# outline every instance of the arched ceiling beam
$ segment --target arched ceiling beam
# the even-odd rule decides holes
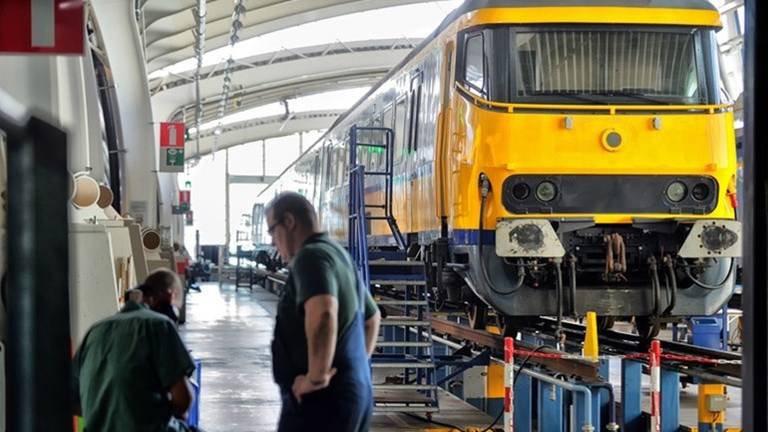
[[[369,85],[383,75],[396,64],[410,51],[410,47],[405,47],[392,49],[379,41],[369,42],[362,41],[349,44],[352,50],[327,52],[323,55],[310,55],[314,53],[321,53],[325,50],[323,46],[302,50],[301,56],[287,57],[285,61],[263,62],[274,55],[267,54],[250,59],[245,59],[244,63],[260,65],[239,69],[233,74],[231,95],[230,99],[234,102],[241,96],[249,98],[242,101],[252,105],[243,104],[239,107],[231,106],[226,110],[229,114],[255,106],[265,104],[256,97],[248,96],[266,92],[265,96],[278,89],[272,97],[290,97],[291,88],[301,89],[303,83],[320,82],[322,86],[315,86],[314,91],[339,89],[335,82],[347,82],[346,88],[352,87],[353,81],[360,78],[360,86]],[[153,108],[157,121],[165,121],[181,109],[191,106],[196,103],[194,84],[190,81],[156,92],[152,97]],[[207,105],[218,101],[221,89],[221,78],[212,77],[201,80],[201,91],[203,103]],[[379,47],[377,50],[354,51],[368,44]],[[306,94],[299,91],[297,95]]]
[[[309,22],[365,11],[408,4],[423,3],[424,0],[306,0],[258,0],[256,8],[251,1],[242,20],[244,26],[239,33],[242,40]],[[192,9],[195,1],[183,0],[186,7],[170,8],[166,5],[167,0],[148,0],[144,7],[144,18],[145,22],[144,37],[146,45],[147,71],[151,72],[193,57],[194,35],[192,31],[195,27]],[[206,51],[208,52],[227,45],[231,25],[232,5],[231,0],[218,0],[207,3],[206,36]]]
[[[294,113],[288,118],[282,115],[260,118],[227,125],[223,129],[222,134],[218,137],[217,150],[228,148],[261,140],[291,135],[302,132],[325,129],[329,127],[338,116],[342,114],[344,110],[331,110],[327,111],[314,111]],[[199,157],[212,153],[215,137],[213,131],[209,129],[201,135]],[[187,159],[193,159],[196,155],[193,146],[188,146]]]

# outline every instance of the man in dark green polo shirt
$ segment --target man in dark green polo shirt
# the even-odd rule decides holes
[[[356,270],[348,253],[320,230],[314,208],[302,195],[288,192],[277,196],[267,207],[268,231],[284,262],[290,263],[290,273],[278,306],[273,347],[273,369],[275,380],[280,387],[283,404],[278,428],[279,432],[316,430],[342,432],[360,432],[368,430],[373,405],[369,358],[374,349],[380,319],[378,310],[367,288],[359,285]]]
[[[174,323],[165,316],[152,311],[145,305],[129,299],[120,312],[93,325],[84,338],[73,360],[73,388],[78,405],[75,410],[82,413],[86,432],[165,432],[173,430],[174,418],[183,418],[191,404],[193,396],[188,378],[194,370],[194,364],[176,330]],[[140,286],[145,303],[155,304],[170,287],[146,285]],[[174,274],[174,283],[179,283]]]

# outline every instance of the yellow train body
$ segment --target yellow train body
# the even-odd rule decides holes
[[[617,316],[712,314],[728,299],[734,287],[734,258],[740,242],[740,227],[735,221],[737,162],[732,110],[719,93],[713,30],[722,26],[717,10],[704,0],[660,0],[649,6],[626,0],[585,0],[580,5],[564,0],[468,0],[330,129],[323,139],[303,156],[296,166],[314,167],[315,199],[324,226],[342,242],[347,236],[349,133],[351,126],[389,128],[394,136],[392,215],[410,245],[428,248],[445,239],[451,246],[446,259],[460,262],[461,276],[476,297],[508,316],[582,313],[587,310]],[[389,224],[374,219],[368,232],[372,244],[383,246],[395,244]],[[384,179],[366,179],[365,200],[370,204],[385,202]],[[383,157],[368,149],[355,157],[371,171],[383,170]],[[667,299],[661,298],[659,280],[679,281],[680,290],[668,288]],[[540,198],[538,187],[549,181],[558,200]],[[536,254],[522,246],[521,239],[546,240]],[[718,238],[719,244],[693,244],[695,238]],[[555,269],[571,279],[567,296],[562,283]],[[370,209],[370,216],[384,216],[383,209]],[[480,41],[468,55],[473,38]]]

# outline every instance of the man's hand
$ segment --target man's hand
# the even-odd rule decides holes
[[[300,403],[303,395],[316,391],[321,390],[329,386],[331,379],[337,372],[336,368],[332,368],[322,379],[311,379],[306,375],[300,375],[295,378],[292,388],[293,393],[297,401]]]

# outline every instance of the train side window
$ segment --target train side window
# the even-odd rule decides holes
[[[418,70],[411,80],[411,98],[410,127],[409,131],[410,135],[408,150],[410,152],[416,151],[418,146],[419,132],[419,114],[421,109],[422,87],[422,72]]]
[[[394,128],[393,122],[394,118],[394,105],[389,105],[385,110],[382,117],[382,127],[387,128]],[[386,162],[384,160],[386,153],[383,153],[381,157],[380,169],[383,170],[385,167]],[[382,144],[386,144],[386,136],[384,136]],[[394,148],[390,149],[392,151],[394,151]],[[394,141],[393,143],[393,147],[394,147]]]
[[[484,40],[483,33],[476,33],[467,37],[465,43],[464,82],[473,90],[482,95],[486,95],[486,84],[485,80],[486,72],[486,59],[484,49]]]
[[[402,97],[397,103],[395,109],[395,125],[394,129],[395,137],[395,151],[394,155],[395,163],[399,163],[403,157],[406,140],[406,131],[407,109],[406,98]]]

